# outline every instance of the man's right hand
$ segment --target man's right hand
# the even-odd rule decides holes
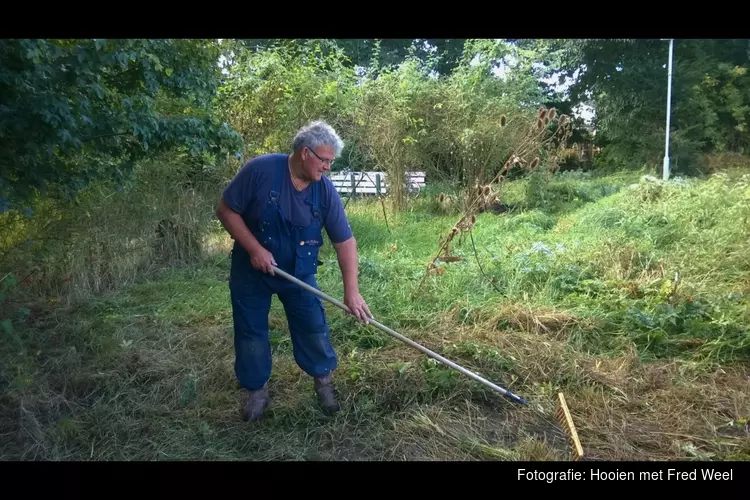
[[[258,248],[253,251],[250,256],[251,263],[254,269],[273,275],[274,275],[273,266],[277,266],[277,264],[271,252],[270,252],[258,244]]]
[[[249,230],[240,214],[230,208],[222,197],[219,201],[216,211],[218,217],[222,224],[232,237],[246,250],[250,257],[251,264],[255,270],[274,275],[273,266],[278,266],[272,254],[262,246]]]

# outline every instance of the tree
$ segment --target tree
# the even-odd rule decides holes
[[[432,57],[438,58],[435,70],[441,75],[449,75],[458,64],[463,52],[465,40],[460,39],[327,39],[315,41],[341,48],[349,59],[351,66],[357,66],[368,67],[372,65],[374,54],[379,58],[376,62],[378,67],[393,66],[400,64],[411,54],[425,62]],[[290,48],[290,46],[308,43],[312,40],[270,39],[241,39],[245,46],[252,50],[263,50],[282,47]],[[379,49],[375,51],[375,45],[379,41]]]
[[[191,40],[74,40],[25,39],[0,41],[0,141],[0,211],[22,205],[38,194],[71,197],[93,181],[103,179],[124,180],[135,163],[155,153],[179,149],[198,161],[206,154],[226,154],[240,150],[240,137],[226,124],[213,118],[211,107],[221,75],[218,63],[220,48],[217,41]]]
[[[667,86],[668,42],[659,40],[644,40],[615,39],[611,40],[565,40],[552,43],[564,55],[562,60],[565,75],[576,80],[571,89],[571,100],[576,103],[590,103],[596,110],[597,140],[606,145],[605,149],[612,159],[638,167],[647,164],[660,168],[664,150]],[[744,40],[692,40],[676,40],[675,45],[672,82],[672,129],[670,135],[670,156],[677,161],[676,172],[696,171],[702,154],[727,150],[747,152],[750,103],[750,76],[748,64],[748,42]]]

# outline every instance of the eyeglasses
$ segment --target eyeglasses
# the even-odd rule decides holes
[[[307,150],[309,151],[318,158],[321,162],[326,163],[330,166],[334,164],[335,159],[326,159],[322,158],[314,151],[310,148],[308,146]]]

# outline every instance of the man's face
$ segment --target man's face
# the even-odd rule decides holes
[[[314,181],[317,181],[321,179],[325,172],[330,170],[332,164],[335,159],[334,149],[329,146],[319,146],[314,151],[308,147],[303,150],[303,162],[304,168],[309,177]]]

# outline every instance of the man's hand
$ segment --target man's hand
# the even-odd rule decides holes
[[[249,230],[240,214],[236,213],[229,207],[224,199],[220,198],[216,211],[217,216],[225,228],[234,239],[246,250],[250,257],[251,264],[254,269],[273,275],[273,266],[277,265],[271,253],[262,246]]]
[[[345,295],[344,299],[344,303],[349,309],[354,317],[362,323],[366,323],[368,318],[374,318],[363,298],[358,292],[350,295]]]
[[[277,264],[271,252],[270,252],[263,247],[258,245],[250,255],[251,264],[255,269],[274,276],[273,266],[276,266]]]
[[[350,310],[352,315],[358,319],[361,323],[366,323],[368,318],[373,318],[366,303],[361,296],[358,290],[358,266],[356,244],[354,237],[352,237],[343,242],[335,243],[334,247],[337,253],[339,265],[341,269],[344,283],[344,303]]]

